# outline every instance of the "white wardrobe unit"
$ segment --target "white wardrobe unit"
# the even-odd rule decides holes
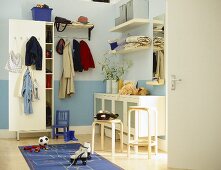
[[[13,20],[9,19],[9,52],[14,51],[15,54],[20,53],[22,60],[22,65],[23,69],[27,69],[27,66],[25,66],[25,60],[26,44],[31,37],[34,36],[36,37],[42,48],[42,70],[37,70],[32,66],[28,67],[33,71],[33,74],[37,81],[39,86],[38,91],[40,99],[32,102],[33,112],[32,114],[24,114],[24,99],[17,96],[18,92],[18,88],[19,80],[23,75],[20,73],[13,73],[9,72],[9,131],[16,131],[18,136],[19,132],[26,131],[42,131],[46,130],[46,61],[45,57],[46,47],[45,42],[46,44],[46,22],[39,21],[25,20]],[[19,136],[16,137],[19,139]]]

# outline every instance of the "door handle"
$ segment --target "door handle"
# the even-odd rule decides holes
[[[173,90],[173,92],[176,88],[176,82],[181,82],[182,80],[183,79],[178,79],[177,80],[176,75],[171,75],[171,90]]]

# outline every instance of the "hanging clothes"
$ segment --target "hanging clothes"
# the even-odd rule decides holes
[[[33,86],[31,77],[29,69],[27,69],[24,75],[23,79],[23,83],[22,92],[21,92],[24,99],[24,113],[29,114],[33,113],[32,102],[32,92]]]
[[[76,40],[74,38],[73,43],[73,56],[74,70],[80,72],[84,71],[83,70],[82,64],[81,63],[80,48],[80,43]]]
[[[66,41],[63,53],[63,70],[62,75],[60,81],[59,94],[59,98],[63,99],[70,96],[75,93],[74,84],[74,75],[75,77],[73,62],[71,47],[71,46],[69,41]]]
[[[89,68],[95,68],[95,66],[93,58],[89,47],[85,41],[81,40],[80,43],[80,49],[81,63],[83,67],[83,68],[86,72]]]
[[[38,70],[42,70],[42,49],[36,37],[32,36],[28,42],[26,44],[26,50],[25,61],[25,65],[28,66],[35,65],[37,71]]]
[[[164,54],[163,50],[159,50],[161,51],[157,51],[157,63],[156,72],[154,77],[160,79],[164,79],[165,78],[164,63]]]
[[[33,84],[32,97],[33,101],[36,100],[40,100],[39,93],[39,87],[38,83],[36,79],[33,80]]]
[[[22,64],[21,57],[19,53],[15,55],[14,52],[15,51],[11,51],[9,55],[9,59],[7,63],[6,64],[5,69],[11,72],[18,73],[20,73],[22,69]]]

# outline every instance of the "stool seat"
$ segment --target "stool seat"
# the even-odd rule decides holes
[[[114,156],[115,152],[115,130],[116,124],[120,124],[120,140],[121,152],[123,152],[123,124],[121,120],[119,119],[112,119],[108,120],[94,120],[94,122],[92,124],[92,155],[94,151],[94,146],[95,142],[94,144],[95,132],[95,125],[97,124],[101,126],[101,148],[103,151],[104,147],[104,125],[107,124],[111,124],[112,130],[112,156]]]
[[[134,146],[135,147],[135,151],[137,151],[139,145],[140,146],[148,146],[148,159],[152,158],[151,157],[151,147],[154,146],[155,148],[155,154],[157,154],[158,147],[157,134],[157,113],[155,109],[150,108],[142,106],[132,106],[128,108],[128,140],[127,149],[128,157],[130,157],[130,146]],[[133,111],[135,115],[136,114],[140,112],[138,111],[142,111],[148,114],[148,121],[147,119],[148,125],[148,130],[147,128],[148,134],[148,139],[139,139],[138,136],[138,131],[136,130],[135,129],[134,140],[131,140],[130,135],[131,129],[130,131],[131,125],[131,114]],[[151,130],[153,127],[155,128],[154,133],[154,140],[152,140],[151,135]],[[155,123],[154,127],[151,123],[151,119],[153,115],[155,118]],[[154,115],[150,113],[153,111],[156,113]],[[139,126],[138,124],[137,126]]]
[[[95,120],[94,122],[102,124],[102,123],[105,124],[117,123],[121,123],[121,120],[119,119],[114,119],[110,120]]]
[[[138,110],[148,111],[149,109],[149,108],[141,106],[130,106],[128,110],[129,112],[129,110],[133,110],[140,111]]]

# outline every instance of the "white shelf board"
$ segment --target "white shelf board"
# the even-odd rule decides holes
[[[51,26],[52,25],[53,27],[54,23],[55,22],[46,22],[47,27],[48,25]]]
[[[153,25],[164,25],[164,22],[160,20],[154,20],[152,21]]]
[[[156,81],[149,81],[145,83],[148,85],[157,86],[161,85],[165,85],[163,84],[165,83],[163,79],[162,79],[160,80],[158,81],[160,82]]]
[[[140,47],[127,49],[119,50],[120,51],[113,50],[109,52],[112,54],[125,54],[139,51],[146,50],[150,48],[150,46],[144,46],[146,47]]]
[[[53,75],[53,73],[46,73],[46,75]]]
[[[110,32],[122,32],[127,31],[134,28],[141,26],[145,24],[149,23],[151,22],[147,19],[136,18],[131,20],[130,20],[115,27],[111,29],[110,28]]]
[[[53,58],[46,58],[46,60],[53,60]]]
[[[46,88],[46,90],[52,90],[54,88]]]
[[[85,24],[74,22],[76,23],[68,24],[67,27],[77,28],[81,29],[84,28],[91,28],[95,25],[91,24]]]
[[[53,43],[46,43],[46,45],[53,45]]]

